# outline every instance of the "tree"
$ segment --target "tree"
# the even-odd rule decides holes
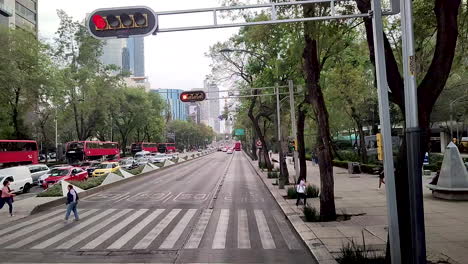
[[[419,125],[422,131],[421,141],[419,153],[419,165],[422,166],[422,161],[429,145],[430,133],[430,115],[437,100],[444,88],[450,75],[455,55],[459,30],[458,19],[461,0],[446,1],[442,0],[435,0],[430,3],[426,1],[414,1],[415,20],[424,19],[425,23],[415,23],[415,38],[417,57],[426,60],[427,64],[423,63],[421,70],[426,69],[423,78],[417,82]],[[398,154],[395,177],[401,246],[401,255],[403,260],[408,260],[412,254],[411,241],[408,237],[410,230],[409,222],[410,214],[407,204],[409,193],[407,186],[408,176],[406,154],[406,144],[405,137]],[[404,100],[404,84],[399,70],[399,66],[390,41],[385,34],[384,42],[388,84],[391,91],[389,97],[392,102],[398,105],[402,113],[405,113]],[[364,19],[370,58],[371,62],[375,63],[373,41],[372,21],[368,18]],[[369,0],[357,0],[359,10],[363,13],[367,13],[371,8]],[[421,52],[428,50],[432,56],[420,56]],[[466,19],[467,8],[465,5],[463,11]],[[428,36],[436,34],[435,39]],[[432,9],[434,14],[427,12]],[[428,65],[427,69],[424,65]]]

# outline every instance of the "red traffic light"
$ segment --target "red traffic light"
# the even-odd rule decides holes
[[[95,24],[96,28],[101,29],[101,30],[107,27],[107,23],[105,19],[102,16],[98,15],[94,15],[92,18],[93,23]]]
[[[202,101],[206,99],[206,95],[204,91],[189,91],[185,92],[182,92],[180,95],[180,100],[183,102],[191,102]]]

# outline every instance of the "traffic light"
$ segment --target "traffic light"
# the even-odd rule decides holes
[[[377,147],[378,160],[382,161],[383,159],[383,146],[382,137],[381,133],[377,133],[376,135]]]
[[[131,36],[145,36],[154,33],[158,26],[157,16],[150,7],[137,6],[135,7],[106,8],[94,10],[87,18],[87,26],[89,31],[94,37],[99,39],[122,38],[127,38]]]
[[[189,91],[185,92],[182,92],[180,95],[180,100],[183,102],[189,102],[202,101],[206,99],[206,95],[204,91]]]

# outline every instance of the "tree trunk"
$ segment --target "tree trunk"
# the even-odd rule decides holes
[[[257,151],[256,142],[256,138],[254,133],[252,133],[251,143],[251,147],[252,157],[254,161],[258,160]]]
[[[305,37],[304,60],[304,71],[306,74],[306,84],[309,96],[308,101],[313,107],[317,122],[318,136],[317,142],[318,146],[319,165],[321,185],[320,200],[320,211],[321,219],[325,221],[336,219],[336,214],[334,198],[334,184],[332,158],[331,137],[330,133],[328,115],[322,91],[319,83],[320,77],[320,65],[318,61],[317,41],[310,38],[306,31]]]
[[[357,113],[355,107],[351,107],[351,114],[352,118],[355,122],[358,130],[359,136],[359,153],[361,157],[361,162],[366,164],[367,163],[368,163],[367,151],[365,143],[365,134],[363,129],[363,125],[360,118]]]
[[[273,167],[272,166],[270,159],[268,155],[268,148],[265,139],[258,122],[259,122],[259,117],[255,117],[253,113],[253,110],[256,104],[257,96],[253,97],[251,103],[249,107],[248,116],[252,122],[253,128],[254,126],[255,133],[258,137],[262,144],[263,154],[263,156],[265,160],[266,165],[269,171],[271,171]],[[254,95],[258,95],[258,90],[254,90]]]
[[[300,169],[299,178],[303,178],[306,179],[307,177],[306,155],[305,146],[305,141],[304,132],[305,126],[306,110],[303,109],[303,105],[301,104],[298,109],[297,131],[297,147],[299,162]]]

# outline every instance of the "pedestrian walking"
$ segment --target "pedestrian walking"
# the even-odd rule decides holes
[[[79,219],[78,211],[77,210],[77,206],[79,198],[77,193],[74,189],[72,185],[68,185],[67,202],[67,208],[66,212],[65,221],[68,221],[70,215],[73,210],[75,221],[78,221]]]
[[[379,185],[378,189],[382,189],[381,188],[382,183],[385,184],[385,179],[384,181],[385,175],[384,176],[384,171],[382,168],[382,170],[379,174]]]
[[[9,208],[10,217],[13,217],[13,203],[15,194],[12,193],[10,187],[9,189],[10,182],[9,180],[5,180],[3,183],[3,187],[1,191],[0,204],[0,209],[2,209],[5,203],[8,204]]]
[[[302,176],[301,179],[300,177],[296,186],[297,198],[296,206],[299,206],[299,203],[302,198],[304,201],[304,206],[306,206],[306,183],[304,178]]]

